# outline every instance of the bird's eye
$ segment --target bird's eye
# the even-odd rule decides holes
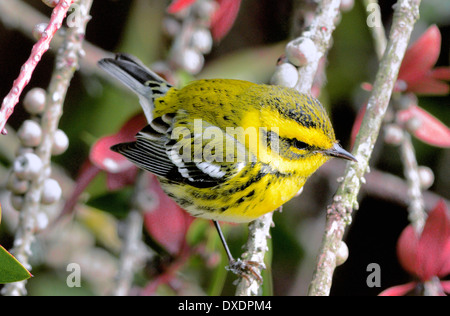
[[[300,141],[296,139],[293,142],[293,146],[298,149],[304,150],[308,148],[310,146],[307,143]]]

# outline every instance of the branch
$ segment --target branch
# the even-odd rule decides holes
[[[23,90],[30,80],[33,72],[43,55],[49,48],[50,43],[54,36],[57,30],[61,27],[63,20],[66,15],[69,8],[75,0],[64,0],[59,2],[53,11],[49,24],[38,41],[33,47],[29,58],[22,67],[18,77],[13,83],[13,86],[10,91],[4,99],[0,111],[0,130],[2,134],[6,134],[5,124],[13,112],[15,106],[18,102],[21,94]]]
[[[339,9],[341,2],[340,0],[325,0],[320,2],[317,8],[315,16],[307,30],[298,38],[288,43],[286,50],[287,57],[295,66],[301,66],[298,70],[300,80],[297,83],[296,88],[299,92],[310,94],[317,71],[319,67],[319,61],[326,53],[331,45],[332,33],[336,27],[335,22],[339,17],[340,12]],[[296,54],[298,60],[292,60]],[[294,48],[294,54],[291,50],[290,47]]]
[[[402,60],[406,51],[412,30],[419,13],[420,0],[399,0],[395,6],[394,17],[389,40],[377,74],[372,92],[368,102],[367,109],[354,148],[353,153],[358,160],[358,164],[351,162],[347,164],[344,179],[341,183],[333,199],[333,203],[328,207],[326,226],[320,251],[318,256],[317,265],[309,290],[309,295],[329,295],[333,275],[336,265],[336,256],[341,244],[346,227],[350,224],[352,211],[358,207],[357,196],[363,182],[365,173],[369,171],[369,161],[374,145],[379,133],[384,116],[389,103],[392,92]]]
[[[32,31],[34,26],[46,20],[46,16],[26,3],[20,0],[0,0],[0,20],[6,27],[17,30],[32,40],[35,39]],[[83,46],[83,48],[86,53],[85,57],[80,62],[80,72],[86,75],[92,75],[94,74],[114,84],[119,88],[125,90],[122,85],[120,85],[97,66],[97,61],[103,58],[112,56],[113,54],[109,53],[85,40]],[[63,43],[63,36],[55,36],[52,40],[49,52],[56,52]],[[63,34],[66,28],[62,27],[59,33]]]
[[[116,278],[116,286],[113,290],[113,295],[118,296],[125,296],[129,294],[133,281],[135,270],[142,258],[140,243],[142,242],[142,236],[143,218],[139,209],[132,209],[127,217],[125,237],[124,237],[122,249],[120,255],[118,272]]]
[[[370,173],[365,176],[366,182],[361,188],[361,193],[363,193],[376,198],[383,199],[392,203],[396,203],[400,206],[407,208],[410,203],[410,198],[408,192],[409,188],[406,182],[401,178],[386,172],[381,171],[373,168]],[[337,160],[331,160],[318,169],[317,175],[325,179],[330,182],[330,185],[335,183],[335,180],[343,174],[344,170],[344,165],[343,161]],[[450,201],[439,195],[426,189],[423,193],[424,203],[424,207],[427,212],[431,211],[435,206],[439,200],[443,200],[449,209],[450,207]]]
[[[93,0],[80,0],[83,12],[87,15],[82,16],[82,23],[68,29],[63,47],[64,47],[57,56],[55,64],[55,69],[48,90],[47,102],[45,110],[42,116],[41,126],[42,128],[42,140],[40,144],[36,149],[36,154],[43,163],[36,178],[31,180],[30,186],[29,190],[25,193],[25,200],[20,212],[20,216],[19,225],[16,233],[12,252],[21,263],[30,268],[29,259],[31,252],[31,245],[34,239],[34,232],[36,224],[36,216],[39,210],[44,183],[51,172],[50,161],[55,132],[56,132],[62,112],[63,105],[67,91],[74,73],[78,68],[79,55],[82,50],[82,41],[84,37],[86,24],[90,18],[88,14]],[[25,287],[26,281],[7,284],[1,292],[5,295],[25,295],[26,291]],[[68,2],[61,1],[55,9],[57,11],[59,6],[66,8]]]
[[[244,260],[258,263],[261,267],[254,267],[255,272],[260,276],[262,267],[265,267],[264,262],[265,253],[268,249],[267,240],[270,236],[270,227],[272,227],[273,222],[272,217],[273,213],[267,213],[251,223],[249,226],[249,236],[246,245],[244,246],[245,252],[242,256]],[[260,295],[260,284],[257,279],[252,277],[247,279],[242,277],[239,280],[236,291],[236,296],[253,296]]]
[[[124,240],[120,254],[119,269],[116,278],[116,286],[113,291],[113,295],[118,296],[124,296],[129,294],[133,280],[135,271],[139,264],[146,260],[144,259],[150,255],[144,248],[142,244],[142,232],[143,226],[142,205],[138,202],[143,199],[141,197],[146,195],[149,178],[142,170],[138,174],[136,183],[134,187],[134,192],[132,200],[132,207],[127,217]]]
[[[420,235],[424,227],[427,216],[424,207],[424,199],[422,194],[420,177],[418,169],[418,165],[415,154],[415,151],[411,141],[411,137],[408,132],[404,131],[402,141],[400,146],[402,162],[404,167],[404,174],[407,181],[408,189],[408,196],[410,201],[408,207],[409,219],[418,235]]]
[[[409,201],[408,206],[409,218],[415,228],[416,232],[420,234],[425,224],[427,215],[424,209],[424,198],[421,189],[417,160],[416,160],[414,148],[411,142],[411,137],[407,131],[403,130],[403,136],[400,142],[401,159],[404,167],[404,175],[407,180]],[[387,40],[384,32],[384,28],[381,19],[381,14],[379,5],[377,0],[365,0],[364,2],[368,10],[374,10],[368,17],[367,22],[371,30],[378,58],[381,59],[385,49]],[[403,102],[394,97],[394,107],[396,110],[400,107],[399,103],[412,103],[411,97],[407,95],[399,97],[403,99]]]
[[[387,38],[386,40],[385,30],[382,22],[381,17],[380,7],[377,0],[363,0],[367,11],[371,11],[366,21],[368,25],[371,32],[375,47],[375,49],[378,59],[382,59],[387,43]]]

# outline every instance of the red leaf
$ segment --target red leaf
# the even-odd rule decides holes
[[[415,231],[413,227],[410,225],[403,230],[398,240],[397,247],[397,255],[400,263],[404,269],[408,272],[413,275],[417,275],[418,266],[417,259],[418,245],[419,241]]]
[[[418,252],[418,263],[420,267],[420,276],[423,281],[429,280],[432,276],[444,277],[450,273],[448,269],[450,266],[447,261],[450,257],[450,249],[448,245],[450,242],[450,218],[447,213],[445,202],[441,200],[429,214],[426,223],[419,241],[417,252]],[[447,270],[443,269],[445,266]]]
[[[174,0],[167,9],[167,12],[171,14],[174,14],[188,7],[193,4],[196,0]]]
[[[438,59],[441,47],[441,35],[437,25],[431,25],[428,29],[417,41],[412,44],[405,54],[397,79],[406,81],[409,85],[421,79],[426,73],[432,69]]]
[[[441,200],[429,214],[421,235],[419,239],[412,225],[407,226],[402,233],[398,241],[397,250],[399,261],[403,268],[410,273],[417,276],[423,281],[427,281],[434,276],[443,277],[450,273],[450,266],[449,262],[450,254],[450,218],[444,201]]]
[[[118,173],[131,168],[134,165],[123,156],[110,150],[110,146],[120,143],[116,135],[104,137],[98,140],[91,149],[90,155],[90,159],[93,164],[102,170],[113,173]]]
[[[432,70],[430,76],[435,79],[444,80],[450,80],[450,67],[437,67]]]
[[[414,105],[405,110],[398,111],[397,115],[397,119],[399,122],[404,124],[412,118],[416,118],[420,120],[421,124],[413,133],[414,136],[424,142],[434,146],[446,148],[450,147],[450,129],[440,121],[429,113],[423,109],[418,106]]]
[[[397,82],[402,82],[406,83],[405,89],[400,89],[396,88],[396,91],[410,91],[418,94],[433,95],[444,95],[449,93],[450,89],[449,85],[440,80],[450,80],[450,67],[443,67],[432,69],[438,59],[441,47],[441,35],[439,30],[434,24],[408,49],[406,53],[400,69]]]
[[[219,7],[212,17],[211,26],[211,32],[214,39],[218,41],[222,39],[229,31],[233,25],[239,11],[241,0],[215,0],[219,3]]]
[[[432,77],[431,73],[421,78],[420,81],[414,82],[407,85],[407,91],[412,91],[417,94],[426,95],[445,95],[449,93],[450,89],[449,85],[446,83],[438,80]]]
[[[148,174],[150,183],[148,188],[149,194],[152,200],[152,203],[148,205],[148,210],[144,214],[144,223],[147,230],[152,237],[172,254],[177,254],[181,251],[185,241],[186,233],[193,219],[190,215],[182,209],[164,193],[160,185],[155,176]]]
[[[119,173],[114,173],[108,172],[107,175],[106,182],[108,190],[114,191],[122,188],[125,186],[131,185],[135,183],[136,181],[136,177],[138,172],[138,168],[133,165],[132,167]]]
[[[118,133],[110,136],[103,137],[96,142],[91,149],[90,156],[91,162],[99,168],[108,172],[117,173],[127,170],[133,167],[133,164],[123,156],[110,150],[110,146],[123,142],[133,141],[135,134],[143,128],[147,123],[144,114],[138,114],[125,123]]]
[[[403,296],[414,289],[417,285],[417,282],[412,282],[405,284],[391,287],[383,291],[378,295],[380,296]]]
[[[442,288],[444,291],[445,292],[448,294],[450,294],[450,281],[441,281],[440,283]]]
[[[438,273],[439,276],[443,277],[449,274],[450,274],[450,238],[448,238],[446,245],[442,251],[443,253],[442,258],[443,256],[443,266],[442,264],[441,269]]]

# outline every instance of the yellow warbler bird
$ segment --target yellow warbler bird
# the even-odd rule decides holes
[[[115,145],[111,149],[123,155],[139,167],[156,175],[164,191],[183,208],[194,216],[213,220],[218,230],[230,261],[231,270],[242,271],[242,261],[234,260],[226,244],[217,221],[240,222],[250,222],[264,214],[274,210],[292,198],[302,187],[309,176],[331,157],[337,157],[355,161],[357,160],[337,143],[330,120],[321,104],[311,96],[286,87],[258,84],[239,80],[217,79],[193,81],[180,90],[172,86],[133,57],[120,53],[115,59],[103,59],[98,63],[101,67],[136,93],[150,123],[136,135],[136,142]]]

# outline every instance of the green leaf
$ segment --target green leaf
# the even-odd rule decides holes
[[[30,278],[32,275],[19,261],[0,245],[0,284],[4,283],[8,283],[20,281]]]

